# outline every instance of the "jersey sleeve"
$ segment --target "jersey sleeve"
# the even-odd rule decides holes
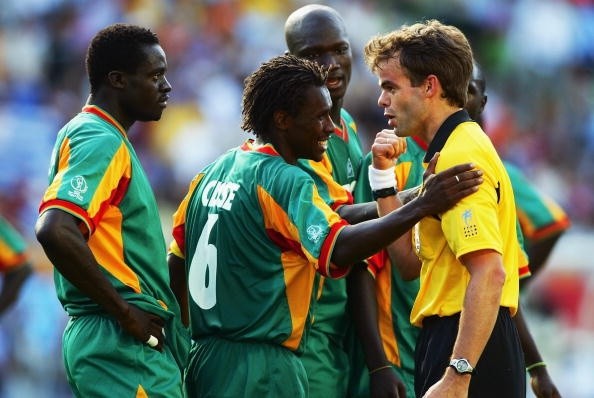
[[[130,153],[119,133],[105,133],[105,126],[94,129],[90,122],[88,126],[75,134],[67,135],[61,140],[60,146],[54,149],[54,162],[50,176],[50,183],[45,193],[40,206],[40,213],[51,208],[59,208],[83,220],[91,235],[109,205],[118,205],[126,193],[131,177]]]
[[[190,183],[189,190],[173,215],[172,232],[173,238],[169,246],[169,252],[174,254],[179,257],[185,259],[185,228],[187,209],[192,197],[204,175],[203,173],[199,173]]]
[[[498,225],[497,205],[498,201],[497,194],[500,182],[490,163],[486,161],[482,162],[478,159],[460,159],[460,154],[454,151],[449,151],[446,155],[445,150],[439,157],[436,173],[463,162],[474,161],[483,172],[483,182],[475,193],[462,199],[451,209],[441,215],[441,228],[453,253],[458,259],[465,254],[479,250],[491,249],[501,254],[503,253],[503,240]]]
[[[548,196],[541,192],[532,184],[528,180],[517,167],[509,163],[505,163],[505,167],[508,173],[513,188],[520,225],[527,241],[537,241],[560,233],[566,230],[570,227],[570,221],[568,216],[561,206],[554,201]]]
[[[335,210],[344,205],[353,203],[353,195],[348,189],[334,180],[332,172],[332,165],[326,153],[325,153],[322,160],[318,162],[311,160],[300,160],[299,163],[302,168],[314,179],[319,194],[330,207]]]
[[[315,183],[308,175],[301,170],[294,174],[292,169],[279,170],[277,177],[284,184],[273,184],[279,189],[271,193],[262,187],[258,187],[258,199],[265,215],[264,223],[270,237],[279,245],[301,253],[322,275],[334,278],[342,277],[348,273],[349,268],[343,268],[333,265],[330,260],[339,233],[348,223],[330,208],[318,193]]]

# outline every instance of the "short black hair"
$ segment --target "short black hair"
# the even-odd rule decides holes
[[[118,23],[108,26],[97,33],[93,38],[88,48],[86,58],[86,67],[90,85],[91,94],[95,94],[104,81],[110,71],[118,70],[128,72],[134,72],[144,59],[144,54],[143,50],[145,46],[150,45],[160,44],[157,35],[149,29],[135,25]]]
[[[287,54],[275,57],[264,63],[254,72],[244,80],[244,88],[242,102],[242,130],[254,133],[258,137],[263,137],[267,135],[271,127],[274,112],[281,110],[285,111],[291,115],[295,115],[303,104],[306,91],[313,86],[321,87],[326,85],[327,72],[323,67],[312,61]]]

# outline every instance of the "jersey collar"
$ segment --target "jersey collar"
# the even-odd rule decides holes
[[[440,151],[455,128],[460,124],[472,120],[466,110],[462,109],[454,113],[447,118],[440,127],[428,147],[424,160],[425,164],[431,160],[435,153]]]
[[[103,110],[95,105],[87,105],[82,108],[82,112],[94,114],[110,124],[112,124],[126,139],[127,135],[125,129],[121,126],[119,122],[108,113]]]
[[[242,151],[252,151],[270,155],[275,156],[280,156],[280,155],[273,146],[269,143],[262,146],[255,147],[257,146],[254,145],[255,141],[255,140],[251,139],[247,139],[241,146]]]

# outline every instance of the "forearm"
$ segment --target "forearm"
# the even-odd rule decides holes
[[[419,186],[405,190],[398,192],[397,196],[399,201],[403,204],[406,204],[411,201],[416,197],[417,197],[421,188],[420,184]]]
[[[519,335],[520,341],[524,355],[526,367],[527,366],[537,363],[542,362],[542,357],[530,332],[529,331],[527,324],[523,316],[523,312],[521,309],[521,305],[519,305],[518,310],[516,314],[513,318],[515,324]]]
[[[377,301],[375,293],[375,282],[373,278],[363,265],[356,265],[351,271],[347,279],[347,289],[349,309],[354,326],[360,343],[364,353],[366,364],[369,370],[373,370],[389,364],[384,351],[378,328],[378,312]]]
[[[375,202],[369,202],[365,203],[362,203],[350,205],[345,205],[340,207],[337,212],[341,217],[346,220],[351,224],[356,224],[361,222],[378,218],[378,210]]]
[[[469,270],[471,276],[466,291],[463,303],[463,307],[460,318],[459,330],[453,351],[453,357],[463,357],[469,360],[472,365],[476,365],[492,332],[499,312],[502,290],[505,279],[505,275],[499,254],[492,251],[483,251],[469,254],[463,257],[462,261]]]
[[[17,299],[20,291],[25,282],[32,273],[32,268],[29,263],[25,263],[18,268],[5,274],[2,286],[2,291],[0,294],[0,314],[4,313]]]
[[[501,289],[495,286],[491,285],[489,279],[483,279],[471,278],[467,288],[460,320],[459,330],[452,354],[453,358],[467,358],[473,366],[475,366],[490,336],[497,318],[500,305]]]
[[[48,258],[60,273],[84,294],[110,314],[119,320],[127,316],[129,312],[129,305],[121,297],[102,272],[99,265],[79,229],[74,217],[59,210],[49,210],[40,217],[37,227],[37,237]],[[70,220],[65,219],[70,216]]]
[[[187,277],[185,269],[185,260],[173,254],[171,252],[168,256],[168,263],[170,278],[170,285],[180,307],[182,323],[187,327],[189,326],[188,289]]]
[[[422,208],[422,203],[416,200],[383,217],[373,220],[366,221],[355,225],[350,225],[344,228],[338,236],[332,255],[332,262],[337,265],[342,266],[347,266],[364,259],[379,251],[411,229],[425,214]]]
[[[388,253],[392,264],[397,268],[403,280],[412,280],[418,277],[420,273],[421,263],[417,255],[413,250],[412,241],[412,229],[410,229],[386,247]],[[398,196],[392,196],[384,198],[377,198],[377,206],[379,215],[383,216],[403,206]]]

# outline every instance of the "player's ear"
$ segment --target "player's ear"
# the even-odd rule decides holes
[[[276,129],[283,130],[287,130],[292,122],[292,118],[287,112],[282,110],[278,110],[273,113],[273,122]]]
[[[436,95],[440,86],[440,84],[439,80],[436,75],[431,74],[426,77],[426,78],[423,84],[425,89],[425,94],[429,97]]]
[[[109,83],[112,87],[119,88],[124,88],[126,84],[126,80],[125,75],[124,73],[120,71],[114,70],[115,71],[110,71],[107,76],[107,79]]]

